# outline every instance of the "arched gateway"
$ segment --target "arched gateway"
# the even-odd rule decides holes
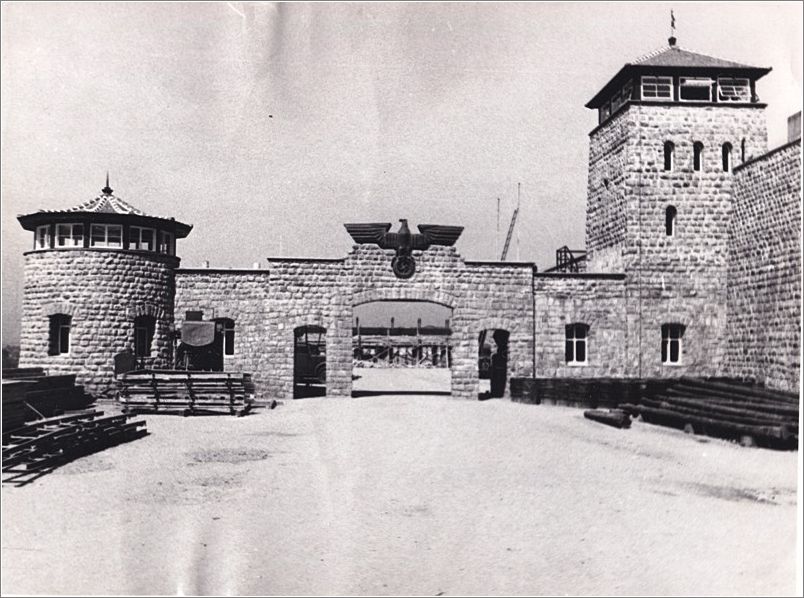
[[[478,334],[485,328],[505,328],[510,334],[508,349],[508,377],[527,377],[533,374],[533,337],[532,264],[465,261],[452,246],[434,244],[424,249],[411,248],[409,256],[413,271],[396,272],[393,265],[400,252],[397,248],[384,249],[374,244],[358,243],[344,259],[269,259],[268,272],[227,270],[216,273],[207,269],[182,270],[179,275],[176,300],[178,315],[193,309],[208,312],[214,318],[223,309],[235,320],[237,328],[233,360],[242,370],[254,372],[256,381],[266,396],[291,398],[294,393],[294,332],[301,326],[316,326],[324,331],[326,363],[326,396],[331,397],[350,397],[352,392],[353,342],[352,331],[354,307],[368,302],[398,300],[435,302],[452,309],[450,344],[452,396],[474,399],[478,397]],[[236,308],[232,305],[237,296],[242,298]]]

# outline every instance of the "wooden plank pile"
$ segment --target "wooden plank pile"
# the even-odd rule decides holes
[[[692,433],[734,440],[750,446],[756,445],[780,449],[797,448],[799,431],[798,427],[799,399],[797,394],[774,391],[756,386],[731,382],[682,378],[657,394],[646,393],[637,403],[620,404],[620,408],[634,416],[638,415],[646,422],[677,428]]]
[[[133,416],[125,415],[103,416],[103,412],[93,411],[42,419],[7,432],[4,430],[2,438],[2,461],[3,483],[26,484],[69,461],[146,435],[145,421],[127,421]]]
[[[140,370],[123,374],[118,380],[118,399],[126,413],[143,412],[166,413],[177,413],[185,415],[222,413],[241,416],[249,412],[254,402],[254,386],[250,375],[221,372],[166,370]]]
[[[8,381],[21,381],[29,383],[26,387],[24,401],[28,409],[25,413],[26,421],[43,416],[49,417],[70,410],[84,409],[94,400],[85,393],[83,386],[75,384],[76,378],[75,374],[46,375],[42,368],[15,368],[2,370],[2,378],[4,383]],[[5,411],[6,405],[4,400],[3,407]],[[12,406],[13,410],[18,406]]]

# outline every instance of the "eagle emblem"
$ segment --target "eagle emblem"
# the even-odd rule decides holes
[[[422,224],[418,226],[420,233],[411,233],[406,219],[400,219],[401,225],[399,231],[395,233],[389,232],[392,223],[367,223],[345,224],[345,228],[357,244],[375,244],[384,249],[396,249],[396,254],[391,263],[394,274],[401,279],[409,279],[416,273],[416,262],[412,255],[412,250],[426,250],[432,245],[453,246],[463,231],[463,227],[455,226]]]

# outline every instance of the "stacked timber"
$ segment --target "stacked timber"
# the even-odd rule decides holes
[[[76,385],[76,374],[46,375],[42,368],[14,368],[2,370],[4,396],[7,383],[16,382],[25,382],[25,398],[10,407],[16,412],[19,408],[25,422],[39,417],[49,417],[71,410],[84,409],[94,400],[85,393],[83,386]],[[6,404],[4,399],[3,406],[5,412]]]
[[[747,445],[756,445],[781,449],[796,448],[798,441],[799,397],[795,394],[769,390],[761,387],[733,382],[691,379],[683,378],[655,395],[647,393],[635,404],[624,404],[619,407],[633,415],[639,415],[643,421],[685,430],[692,433],[735,440]]]
[[[607,411],[599,410],[590,410],[584,411],[584,417],[591,420],[611,426],[619,428],[629,428],[631,424],[631,419],[629,414],[619,409],[611,409]]]
[[[254,386],[250,375],[221,372],[211,372],[168,370],[140,370],[123,374],[118,380],[118,400],[123,406],[124,412],[178,413],[184,415],[224,413],[241,416],[250,410],[254,401]]]
[[[33,383],[22,380],[4,380],[2,382],[2,426],[3,430],[11,430],[23,426],[25,422],[36,417],[34,413],[25,403],[25,398],[27,390]]]
[[[129,421],[130,415],[103,416],[103,411],[89,411],[81,413],[41,419],[10,431],[4,431],[2,441],[2,462],[3,482],[23,485],[51,471],[60,465],[77,458],[146,435],[145,421]]]

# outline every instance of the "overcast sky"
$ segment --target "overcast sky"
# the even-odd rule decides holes
[[[23,252],[32,245],[32,234],[20,229],[17,214],[74,206],[99,194],[108,168],[115,194],[150,214],[174,217],[194,225],[193,233],[177,247],[183,264],[246,267],[269,256],[344,256],[352,246],[342,222],[377,221],[465,225],[457,250],[468,259],[495,259],[496,197],[501,197],[503,238],[515,203],[517,182],[523,183],[518,238],[508,256],[549,266],[559,245],[583,248],[588,139],[597,117],[583,106],[624,63],[666,44],[671,6],[675,11],[680,47],[774,70],[757,87],[766,109],[771,147],[786,141],[786,116],[802,108],[802,8],[800,3],[624,4],[465,4],[75,3],[2,3],[2,153],[3,343],[16,341],[19,329]]]

